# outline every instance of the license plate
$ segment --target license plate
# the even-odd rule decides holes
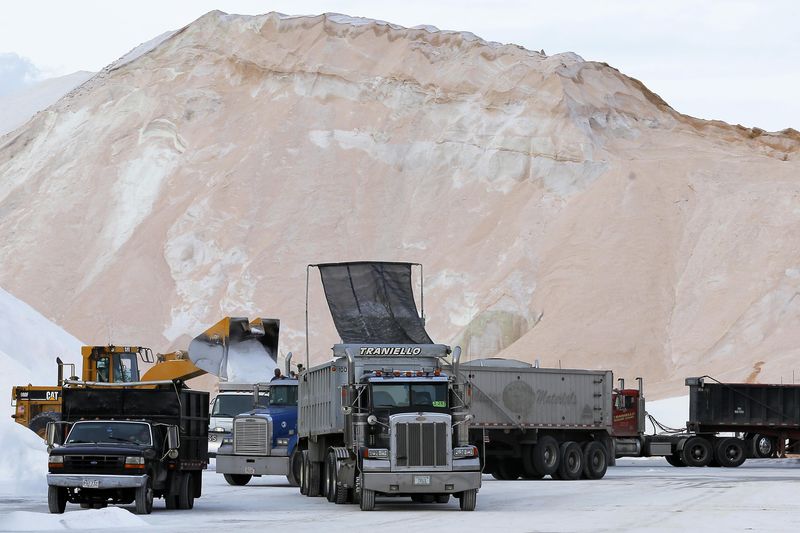
[[[99,486],[99,480],[95,479],[83,479],[81,483],[81,487],[84,488],[98,488]]]
[[[245,474],[251,474],[251,475],[255,474],[255,468],[253,467],[245,467]]]
[[[413,479],[413,484],[419,486],[426,486],[431,484],[431,476],[427,475],[415,475]]]

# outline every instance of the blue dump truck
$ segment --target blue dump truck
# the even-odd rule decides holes
[[[253,391],[254,405],[263,404],[263,397],[265,390],[268,398],[267,406],[234,416],[231,434],[224,437],[216,455],[216,472],[223,474],[226,481],[232,485],[245,485],[254,477],[265,475],[285,475],[291,485],[297,486],[299,478],[300,458],[295,452],[298,440],[297,429],[297,418],[298,380],[283,376],[263,385],[259,384],[255,385]],[[287,360],[286,374],[289,375],[290,354]]]

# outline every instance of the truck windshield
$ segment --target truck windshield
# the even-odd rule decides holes
[[[79,422],[74,424],[66,440],[66,444],[93,443],[114,443],[125,442],[140,445],[152,445],[152,438],[150,425],[145,423],[129,422],[98,421],[100,422]]]
[[[288,386],[278,386],[274,385],[270,387],[269,405],[278,406],[297,406],[298,396],[297,392],[298,388],[296,385]]]
[[[372,383],[372,400],[374,408],[410,408],[415,407],[438,408],[448,408],[448,388],[446,383],[407,383]]]
[[[253,410],[253,394],[218,394],[215,399],[212,410],[211,416],[216,417],[227,417],[232,418],[242,413]],[[260,394],[259,397],[258,407],[266,407],[269,402],[267,394]]]

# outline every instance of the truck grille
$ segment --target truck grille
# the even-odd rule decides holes
[[[68,455],[64,457],[64,470],[70,472],[93,473],[117,473],[124,468],[124,456],[86,455]]]
[[[238,417],[234,420],[233,433],[233,439],[234,453],[244,455],[269,455],[271,448],[271,438],[272,434],[271,427],[271,418],[246,416],[247,417]]]
[[[449,453],[451,446],[450,426],[449,421],[398,421],[394,426],[394,450],[395,466],[402,468],[433,468],[449,466]]]

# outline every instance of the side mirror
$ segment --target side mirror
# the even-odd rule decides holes
[[[369,415],[367,419],[368,424],[371,425],[375,425],[378,421],[376,416],[374,415]]]
[[[167,426],[167,442],[168,450],[167,455],[172,459],[176,459],[178,456],[178,450],[180,446],[180,439],[178,430],[178,426]]]
[[[56,434],[57,425],[53,422],[48,422],[46,426],[46,441],[48,450],[52,449],[54,446]]]

